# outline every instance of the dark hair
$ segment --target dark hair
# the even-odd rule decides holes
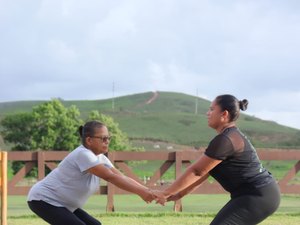
[[[229,112],[230,118],[230,123],[231,121],[235,121],[238,119],[240,112],[240,110],[245,111],[247,108],[248,104],[248,100],[244,99],[245,100],[240,101],[235,97],[232,95],[226,94],[224,95],[220,95],[216,97],[216,104],[218,104],[222,110],[223,111],[227,110]]]
[[[94,136],[96,127],[97,128],[101,128],[107,126],[103,123],[95,120],[91,121],[89,121],[84,124],[83,126],[81,125],[78,130],[83,144],[85,142],[86,137],[89,137]]]

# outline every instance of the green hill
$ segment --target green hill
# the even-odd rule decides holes
[[[82,118],[86,118],[88,114],[91,110],[97,110],[101,113],[109,115],[113,117],[115,121],[119,123],[120,128],[125,132],[132,141],[138,145],[144,142],[150,141],[175,144],[189,146],[193,147],[206,146],[211,138],[215,135],[215,131],[207,127],[206,113],[210,104],[207,100],[193,96],[180,93],[162,92],[149,92],[119,97],[113,99],[95,100],[61,101],[67,107],[74,105],[80,110]],[[300,130],[280,125],[274,122],[262,120],[242,113],[238,123],[240,128],[249,138],[256,147],[291,148],[300,148]],[[0,103],[0,119],[8,114],[31,111],[33,106],[40,104],[44,101],[20,101],[18,102],[12,102]]]

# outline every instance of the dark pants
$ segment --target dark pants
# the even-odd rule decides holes
[[[47,222],[52,225],[101,225],[101,223],[83,210],[79,208],[73,212],[69,211],[67,208],[63,207],[57,207],[47,203],[43,201],[29,201],[28,204],[30,209],[36,214]]]
[[[222,208],[211,223],[210,225],[254,225],[259,223],[276,211],[279,206],[280,202],[280,194],[278,186],[274,181],[273,183],[254,191],[240,196],[234,197]]]

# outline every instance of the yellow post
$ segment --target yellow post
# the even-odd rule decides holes
[[[0,219],[1,225],[7,225],[7,152],[1,152],[0,150],[0,189],[1,197],[0,195],[1,200],[0,205],[1,213],[1,217]]]

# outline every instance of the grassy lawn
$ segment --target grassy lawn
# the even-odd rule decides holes
[[[144,225],[149,225],[153,224],[158,225],[207,225],[213,220],[213,215],[197,214],[192,214],[182,213],[178,214],[172,213],[174,214],[148,213],[129,213],[125,214],[97,214],[96,217],[104,225],[121,225],[125,224]],[[275,214],[266,220],[259,224],[262,225],[300,225],[300,215],[296,216],[290,216],[278,214]],[[48,224],[38,218],[34,217],[24,217],[20,218],[16,218],[8,220],[8,225],[46,225]]]
[[[158,225],[200,225],[208,224],[213,218],[218,211],[225,203],[228,199],[228,195],[222,195],[192,195],[186,196],[183,200],[183,212],[177,213],[173,211],[173,204],[169,203],[165,206],[156,205],[155,203],[149,204],[144,203],[139,197],[132,195],[119,195],[114,197],[115,209],[116,212],[112,213],[106,213],[106,196],[94,196],[89,199],[84,208],[88,212],[95,216],[101,221],[103,225],[117,225],[124,224],[145,225],[149,225],[153,224]],[[300,196],[296,195],[283,195],[280,207],[276,213],[260,224],[265,225],[300,225],[300,214],[299,210],[300,206]],[[35,216],[28,208],[26,202],[26,196],[9,196],[8,201],[8,225],[42,225],[47,224]]]

